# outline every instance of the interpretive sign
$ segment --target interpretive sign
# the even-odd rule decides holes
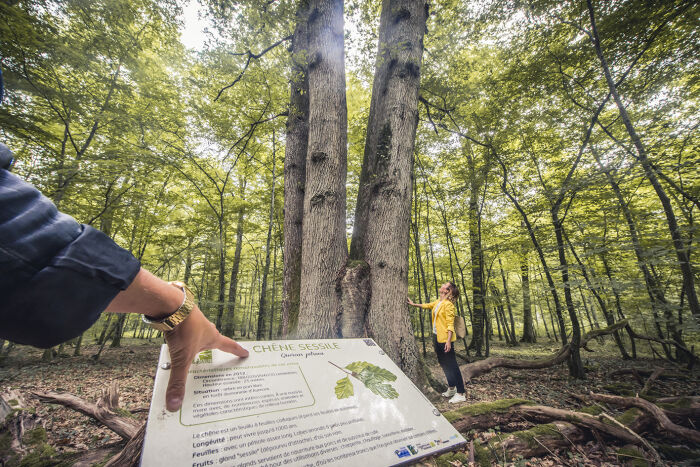
[[[372,339],[339,339],[333,340],[259,341],[239,343],[251,353],[245,360],[217,350],[200,353],[190,368],[183,405],[180,411],[172,413],[165,411],[165,395],[169,372],[169,355],[165,344],[161,350],[141,462],[143,466],[269,466],[297,465],[302,466],[339,465],[386,466],[413,462],[420,458],[453,449],[465,443],[464,439]]]

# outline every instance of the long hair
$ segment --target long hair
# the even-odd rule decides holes
[[[447,299],[454,303],[458,298],[459,296],[459,291],[456,285],[451,281],[447,281],[448,287],[448,295]]]

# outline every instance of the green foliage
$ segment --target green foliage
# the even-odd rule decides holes
[[[32,182],[75,219],[103,230],[160,276],[170,279],[188,279],[205,314],[214,318],[226,304],[224,324],[233,324],[242,337],[255,322],[266,239],[273,153],[282,161],[290,76],[289,35],[294,31],[297,2],[202,1],[213,33],[202,51],[187,51],[179,40],[181,3],[174,0],[18,1],[0,3],[0,46],[7,96],[0,110],[0,135],[19,157],[14,171]],[[675,326],[689,345],[700,340],[700,329],[690,316],[666,219],[655,190],[649,184],[613,100],[608,98],[584,148],[583,143],[594,112],[609,91],[588,35],[590,24],[584,4],[572,1],[474,2],[457,0],[432,3],[423,58],[415,158],[414,234],[420,251],[420,270],[414,242],[410,246],[409,294],[432,300],[441,281],[454,279],[462,291],[460,306],[468,318],[475,307],[470,266],[483,255],[485,280],[504,297],[495,264],[502,259],[518,336],[522,331],[521,263],[528,269],[537,337],[554,336],[552,292],[544,276],[544,265],[552,269],[556,293],[564,292],[550,211],[559,194],[567,193],[562,210],[573,301],[585,331],[607,326],[602,307],[617,320],[623,312],[637,333],[672,339]],[[696,21],[700,7],[696,2],[627,0],[619,2],[593,2],[603,49],[632,120],[642,138],[677,216],[693,265],[698,264],[696,210],[700,189],[697,120],[700,89],[695,56],[700,55]],[[346,1],[348,74],[348,219],[352,219],[366,137],[381,1]],[[637,227],[644,260],[666,292],[667,308],[652,308],[619,197],[611,189],[606,172],[614,179]],[[282,284],[283,202],[283,194],[274,199],[273,252],[278,265],[268,283]],[[236,296],[228,297],[239,213],[244,231]],[[536,252],[519,213],[501,188],[505,174],[508,189],[530,220],[543,257]],[[268,291],[276,330],[281,323],[281,285]],[[496,332],[493,308],[499,301],[488,287],[485,302],[491,328]],[[384,153],[396,137],[380,130],[380,153]],[[276,164],[276,193],[283,193],[282,162]],[[135,337],[144,330],[127,320],[126,333]],[[566,177],[581,151],[581,159],[570,179]],[[95,327],[98,336],[107,319],[102,317]],[[247,59],[278,43],[259,58]],[[413,310],[416,333],[420,311]],[[482,249],[473,249],[477,232]]]

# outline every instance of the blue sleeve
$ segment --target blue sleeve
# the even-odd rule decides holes
[[[89,226],[78,224],[73,218],[58,211],[55,206],[34,187],[6,170],[0,169],[0,338],[40,347],[49,347],[77,336],[87,329],[99,318],[100,314],[117,294],[128,287],[140,269],[140,262],[105,235]]]

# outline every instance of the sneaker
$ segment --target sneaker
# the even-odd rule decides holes
[[[449,403],[455,403],[466,402],[466,398],[465,394],[455,393],[453,397],[449,400]]]
[[[448,387],[448,389],[447,391],[442,393],[442,396],[446,398],[450,398],[456,394],[456,387]]]

